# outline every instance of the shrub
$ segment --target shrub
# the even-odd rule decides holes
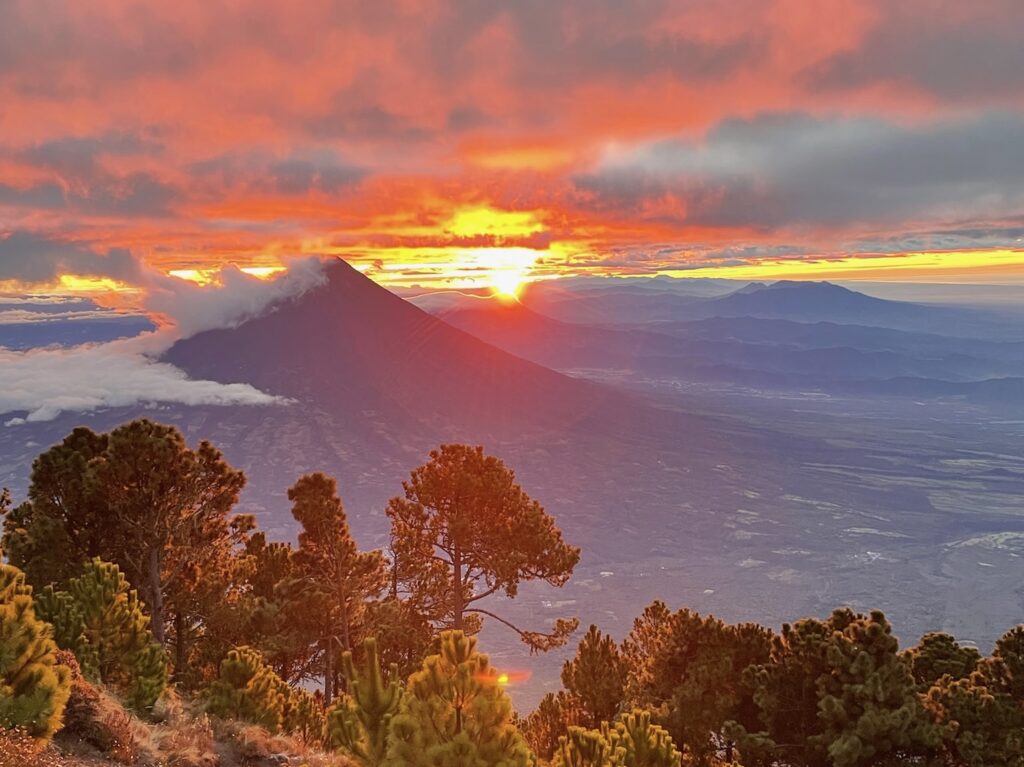
[[[13,566],[0,564],[0,728],[21,728],[28,736],[46,741],[60,728],[64,711],[70,692],[70,671],[56,664],[57,647],[52,638],[52,627],[35,616],[30,587],[25,583],[24,574]]]
[[[392,719],[399,709],[403,691],[398,675],[398,664],[392,664],[387,682],[381,670],[376,640],[369,637],[364,641],[365,661],[357,670],[350,651],[342,656],[349,693],[327,712],[327,740],[330,747],[340,749],[355,760],[362,767],[377,767],[383,763],[388,749],[388,733]]]
[[[230,651],[220,665],[219,679],[212,683],[207,693],[207,706],[210,713],[221,718],[238,720],[258,725],[273,733],[280,731],[284,722],[287,695],[282,688],[283,682],[263,661],[261,654],[255,649],[248,647],[239,647]]]

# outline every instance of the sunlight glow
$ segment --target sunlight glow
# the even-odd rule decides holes
[[[534,211],[504,211],[485,206],[465,208],[456,212],[445,226],[445,230],[459,237],[492,236],[498,238],[523,237],[543,231],[544,227]]]
[[[125,283],[109,278],[103,278],[72,275],[61,275],[59,281],[59,292],[78,293],[123,292],[133,291],[137,288]]]
[[[813,279],[943,281],[983,281],[997,278],[1003,273],[1018,275],[1024,268],[1024,250],[996,250],[992,251],[963,251],[911,253],[892,255],[778,259],[764,259],[755,263],[740,265],[709,266],[690,269],[660,270],[657,274],[675,277],[700,278],[721,278],[747,280]]]
[[[170,276],[204,285],[214,284],[218,282],[220,272],[220,268],[208,269],[191,269],[174,269],[169,272]],[[259,279],[268,279],[286,270],[285,266],[265,266],[259,267],[252,266],[238,268],[241,272]]]

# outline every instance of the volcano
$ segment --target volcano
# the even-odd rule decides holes
[[[498,349],[425,312],[383,288],[340,259],[326,266],[324,284],[273,307],[270,311],[235,328],[208,331],[177,343],[167,354],[165,359],[194,377],[227,383],[244,382],[302,405],[315,405],[352,424],[368,418],[404,430],[421,425],[441,434],[483,436],[560,431],[627,406],[636,406],[626,396],[592,383],[562,375]]]

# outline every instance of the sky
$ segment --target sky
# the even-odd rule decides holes
[[[264,277],[296,257],[340,254],[383,283],[466,286],[577,274],[605,274],[1024,283],[1024,6],[1017,0],[734,0],[730,2],[587,0],[331,2],[66,0],[0,0],[0,290],[120,288],[137,285],[150,268],[203,282],[229,263]]]

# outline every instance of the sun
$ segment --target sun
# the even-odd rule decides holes
[[[524,283],[524,274],[517,270],[503,270],[494,272],[489,279],[491,289],[496,297],[505,300],[511,300],[518,301],[519,295]]]

